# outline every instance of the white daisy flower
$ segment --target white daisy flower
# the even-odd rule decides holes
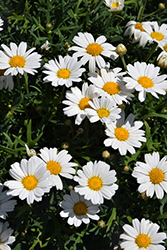
[[[45,164],[42,160],[35,156],[33,156],[27,161],[26,159],[22,159],[20,164],[17,162],[11,165],[11,169],[9,170],[9,174],[16,180],[10,180],[5,182],[4,185],[8,187],[11,190],[7,192],[7,195],[18,196],[22,200],[27,199],[27,204],[31,204],[35,201],[33,200],[40,201],[41,201],[43,196],[45,192],[49,192],[51,187],[51,186],[50,182],[48,178],[50,174],[46,169]]]
[[[9,228],[7,227],[9,227],[9,223],[7,222],[4,223],[0,222],[0,240],[1,244],[0,246],[0,250],[11,250],[11,249],[8,245],[8,244],[12,244],[15,240],[15,237],[10,235],[13,233],[13,229]]]
[[[125,250],[132,250],[130,249],[136,250],[140,249],[141,250],[145,250],[143,249],[150,250],[165,250],[165,246],[164,248],[160,243],[164,243],[164,241],[166,238],[166,234],[162,232],[158,233],[157,233],[159,229],[159,225],[143,218],[142,217],[141,223],[137,218],[132,220],[132,223],[133,227],[127,224],[123,225],[124,233],[120,235],[120,238],[124,241],[119,245]]]
[[[73,42],[80,46],[73,46],[68,49],[76,51],[73,55],[73,56],[78,57],[82,57],[81,62],[84,66],[89,60],[89,71],[91,72],[95,72],[95,66],[97,62],[98,67],[101,68],[105,67],[105,62],[102,56],[105,56],[110,58],[114,60],[118,57],[118,55],[115,51],[116,47],[108,43],[105,43],[107,37],[103,36],[98,37],[96,41],[92,35],[92,34],[86,32],[84,33],[79,32],[78,35],[73,38]]]
[[[45,147],[44,148],[40,150],[40,156],[46,164],[46,169],[50,171],[50,174],[49,179],[52,184],[52,186],[56,186],[56,188],[62,190],[63,188],[63,184],[61,179],[60,176],[70,179],[72,179],[74,174],[75,174],[75,170],[73,167],[77,166],[77,164],[73,162],[69,162],[72,158],[72,157],[68,152],[67,150],[61,150],[58,154],[58,152],[57,148],[53,148],[47,149],[49,148]]]
[[[135,117],[133,114],[129,114],[125,121],[125,113],[126,112],[122,111],[120,119],[116,121],[109,124],[106,124],[107,128],[105,131],[106,135],[110,138],[105,139],[104,142],[105,146],[108,147],[110,146],[115,149],[118,149],[121,155],[126,155],[127,151],[129,151],[132,155],[136,152],[134,147],[140,148],[142,144],[141,143],[140,141],[145,142],[147,138],[143,137],[145,135],[145,131],[138,129],[143,126],[143,122],[141,121],[136,121],[134,122]]]
[[[10,42],[10,50],[7,46],[3,44],[1,45],[5,52],[1,51],[0,52],[0,69],[6,69],[4,73],[4,75],[12,74],[10,75],[14,76],[12,75],[16,75],[19,73],[23,75],[24,73],[24,71],[28,73],[33,74],[37,72],[35,69],[40,67],[40,63],[39,63],[41,56],[36,52],[30,53],[36,49],[34,48],[29,49],[26,53],[27,45],[27,43],[25,42],[21,42],[18,47],[15,43]]]
[[[48,50],[50,49],[49,44],[50,44],[48,40],[41,46],[41,49]]]
[[[127,82],[126,87],[130,89],[134,89],[134,88],[139,92],[138,99],[142,102],[145,100],[147,92],[152,94],[154,97],[159,98],[157,94],[165,95],[166,94],[165,89],[167,89],[167,80],[166,82],[167,75],[166,74],[162,75],[159,75],[160,67],[155,67],[154,64],[147,64],[144,62],[135,62],[133,67],[130,63],[127,66],[127,73],[128,73],[130,77],[124,77],[125,82]]]
[[[17,201],[15,200],[11,200],[12,196],[10,196],[6,194],[8,192],[6,191],[2,192],[2,191],[4,187],[4,185],[0,184],[0,218],[5,219],[6,219],[7,215],[8,217],[7,212],[9,212],[13,211],[15,206],[17,203]]]
[[[134,90],[130,91],[125,85],[125,83],[122,72],[121,74],[120,72],[119,74],[120,68],[118,68],[108,71],[107,70],[102,68],[100,71],[100,75],[98,74],[95,75],[97,76],[92,76],[88,78],[96,87],[96,91],[100,94],[98,95],[104,96],[108,98],[112,101],[113,101],[117,104],[121,105],[123,102],[123,101],[127,102],[134,96],[131,92]]]
[[[100,211],[98,205],[94,205],[90,200],[87,200],[82,196],[77,193],[73,190],[71,190],[70,195],[66,194],[65,194],[63,198],[65,200],[61,202],[60,205],[64,210],[60,212],[60,216],[65,218],[69,217],[67,222],[68,222],[69,225],[75,225],[73,226],[78,227],[80,226],[82,222],[86,224],[90,223],[90,219],[97,220],[99,220],[99,216],[95,214],[98,213]]]
[[[92,85],[88,86],[88,83],[83,83],[82,87],[82,91],[77,87],[72,87],[71,90],[66,92],[66,98],[69,100],[65,100],[61,102],[64,104],[69,106],[63,109],[65,115],[69,116],[70,117],[76,115],[75,124],[80,125],[83,120],[87,115],[87,114],[85,111],[86,108],[90,107],[90,106],[88,102],[92,100],[95,97],[99,95],[95,92],[95,86]]]
[[[139,46],[140,46],[144,47],[148,40],[146,34],[145,36],[146,32],[143,28],[143,24],[146,23],[150,23],[151,25],[151,22],[142,22],[142,23],[134,21],[130,21],[125,25],[126,29],[124,33],[125,36],[130,35],[128,36],[132,39],[133,37],[132,43],[139,42]]]
[[[0,17],[0,25],[1,27],[4,23],[4,22]],[[1,28],[0,26],[0,31],[3,30],[2,26]]]
[[[160,42],[165,41],[167,42],[167,26],[166,24],[162,24],[160,27],[156,21],[154,22],[145,22],[142,26],[146,33],[145,34],[145,35],[147,39],[150,43],[155,42],[160,43],[158,42],[162,41]]]
[[[77,176],[74,176],[74,180],[80,184],[73,189],[81,195],[84,195],[84,199],[91,200],[93,204],[101,204],[104,202],[104,198],[110,200],[113,195],[114,195],[116,190],[118,189],[118,185],[116,184],[115,183],[117,179],[115,176],[116,174],[115,170],[110,170],[110,166],[104,162],[103,161],[99,161],[99,162],[95,161],[94,163],[92,162],[88,162],[82,169],[77,171]]]
[[[154,194],[155,193],[158,199],[162,199],[164,197],[164,193],[167,193],[167,156],[164,156],[160,161],[160,156],[158,152],[153,152],[153,154],[145,154],[145,162],[147,163],[140,162],[136,162],[136,166],[133,171],[132,174],[133,177],[137,178],[137,181],[140,185],[138,189],[139,192],[141,193],[146,191],[147,196],[152,198]]]
[[[110,12],[119,12],[123,9],[124,5],[124,0],[105,0],[105,3],[107,7],[108,7]]]
[[[79,82],[83,80],[80,77],[85,70],[85,68],[80,68],[82,64],[80,63],[82,62],[78,62],[76,57],[72,57],[68,55],[63,58],[62,56],[59,56],[59,62],[55,59],[56,60],[51,60],[47,63],[44,66],[45,69],[48,69],[43,71],[43,73],[48,74],[48,76],[44,77],[44,81],[48,82],[51,81],[52,86],[57,87],[59,84],[60,86],[64,85],[67,87],[73,86],[72,85],[73,82]]]
[[[4,71],[2,70],[0,70],[0,90],[4,89],[3,88],[7,89],[8,88],[11,90],[13,90],[14,86],[13,78],[10,74],[6,76],[2,75],[4,74]]]
[[[117,121],[115,120],[120,118],[119,112],[120,114],[121,110],[121,109],[116,106],[115,102],[103,96],[104,97],[99,98],[97,97],[93,98],[93,101],[90,101],[88,102],[91,108],[86,108],[85,111],[91,123],[92,123],[96,122],[100,120],[103,123],[110,123],[114,121]]]

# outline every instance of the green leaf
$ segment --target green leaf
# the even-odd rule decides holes
[[[112,224],[112,223],[116,218],[116,209],[115,206],[112,210],[112,213],[107,223],[107,227],[106,232],[108,232]]]

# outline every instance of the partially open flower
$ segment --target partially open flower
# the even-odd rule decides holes
[[[125,55],[127,51],[126,47],[122,44],[119,44],[116,48],[116,53],[121,56]]]

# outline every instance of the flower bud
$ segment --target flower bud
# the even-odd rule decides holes
[[[163,3],[159,3],[158,7],[159,7],[160,10],[164,10],[165,8],[165,4]]]
[[[98,221],[98,225],[100,228],[104,228],[105,226],[105,222],[103,220],[99,220],[101,221]]]
[[[77,133],[78,134],[83,134],[84,130],[83,128],[78,128]]]
[[[102,152],[102,156],[103,158],[107,158],[110,157],[110,153],[106,150]]]
[[[68,190],[73,190],[73,186],[71,185],[70,184],[68,188],[70,189]]]
[[[121,56],[126,54],[127,50],[125,46],[123,44],[119,44],[116,48],[116,53]]]
[[[124,169],[125,172],[128,172],[129,170],[129,166],[125,166]]]
[[[162,68],[167,68],[167,55],[163,54],[158,60],[158,66]]]
[[[67,142],[63,142],[61,146],[61,148],[66,149],[70,148],[69,147],[69,143]]]
[[[67,119],[65,122],[66,127],[67,126],[71,126],[71,120]]]
[[[29,157],[36,156],[37,155],[35,150],[33,149],[29,149],[29,147],[25,144],[27,154]]]

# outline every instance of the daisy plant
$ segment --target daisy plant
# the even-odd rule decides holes
[[[117,107],[114,101],[112,101],[106,97],[102,96],[104,97],[99,98],[97,97],[93,98],[93,100],[88,102],[90,106],[90,108],[86,108],[85,111],[87,114],[87,116],[91,123],[92,123],[96,122],[100,120],[103,123],[110,123],[120,118],[120,115],[121,109]]]
[[[132,94],[133,90],[129,90],[125,85],[126,83],[124,80],[123,76],[124,72],[121,73],[119,68],[114,69],[109,71],[103,68],[100,70],[100,74],[97,74],[92,76],[87,79],[90,81],[95,85],[97,93],[101,96],[105,96],[106,97],[117,104],[120,105],[124,102],[128,102],[134,95]]]
[[[134,89],[139,92],[138,97],[138,99],[142,102],[144,101],[146,97],[146,93],[151,93],[154,97],[159,98],[157,94],[165,95],[166,93],[165,89],[167,89],[167,74],[159,75],[160,71],[160,67],[156,66],[153,65],[155,64],[146,64],[145,62],[139,63],[141,62],[136,62],[135,61],[134,66],[130,64],[127,65],[127,72],[129,76],[128,77],[124,77],[124,80],[127,82],[126,87],[129,89]]]
[[[91,72],[95,72],[95,67],[97,62],[98,67],[100,68],[105,67],[105,62],[102,56],[105,56],[110,58],[114,60],[118,57],[117,53],[115,51],[116,48],[112,45],[108,43],[106,43],[106,37],[103,35],[99,37],[95,40],[92,34],[87,32],[83,33],[79,31],[78,36],[73,37],[73,42],[77,44],[79,46],[73,46],[69,48],[69,51],[77,51],[72,55],[75,57],[83,57],[81,58],[81,62],[84,66],[89,60],[89,71]]]
[[[76,114],[75,124],[80,125],[87,115],[86,111],[85,110],[86,108],[90,108],[89,101],[93,100],[94,97],[98,96],[98,95],[95,90],[95,86],[92,85],[88,86],[88,83],[83,83],[82,88],[82,90],[81,90],[77,87],[72,87],[71,90],[66,92],[66,96],[67,100],[63,100],[62,103],[69,106],[63,109],[65,115],[70,116],[68,117],[75,116]]]
[[[7,191],[3,191],[4,185],[0,184],[0,218],[5,219],[6,219],[7,215],[8,217],[7,212],[10,212],[14,210],[15,206],[17,203],[17,201],[15,200],[10,199],[13,197],[9,195],[7,195]]]
[[[102,161],[95,161],[94,163],[92,162],[88,162],[87,164],[83,166],[82,170],[78,170],[77,172],[77,176],[74,176],[74,180],[80,184],[74,187],[75,191],[79,193],[80,195],[84,195],[84,198],[91,201],[94,204],[101,204],[104,202],[104,198],[108,199],[109,200],[115,193],[118,188],[118,185],[114,183],[118,180],[117,179],[116,176],[115,178],[116,172],[115,170],[110,170],[110,166],[106,163]]]
[[[15,43],[11,42],[10,44],[10,48],[9,48],[4,44],[1,45],[4,50],[4,53],[1,49],[0,54],[0,69],[5,70],[4,75],[6,75],[11,74],[12,76],[15,75],[19,74],[23,75],[25,71],[26,72],[29,73],[33,75],[37,72],[36,69],[37,68],[41,67],[40,66],[41,55],[36,52],[32,52],[36,49],[34,48],[32,48],[27,51],[27,43],[25,42],[21,42],[18,47]]]
[[[75,227],[79,227],[82,223],[82,222],[86,224],[90,223],[90,219],[97,220],[99,220],[99,216],[95,213],[97,213],[101,210],[99,210],[99,206],[94,204],[89,200],[87,200],[81,195],[77,193],[73,190],[71,190],[70,195],[66,194],[65,194],[63,198],[64,200],[60,203],[60,207],[64,209],[64,210],[60,212],[60,216],[66,218],[68,217],[68,221],[67,221],[69,225],[74,225]]]
[[[122,111],[121,116],[121,118],[109,124],[106,124],[107,130],[106,128],[105,132],[108,137],[108,138],[104,140],[104,145],[107,147],[111,146],[112,148],[117,149],[118,149],[120,154],[122,155],[126,155],[128,150],[132,155],[136,152],[134,147],[140,148],[142,144],[140,143],[142,142],[146,142],[146,138],[144,137],[145,133],[145,131],[140,129],[143,125],[143,121],[134,121],[135,117],[133,114],[129,114],[125,121],[125,113],[126,112]]]
[[[160,244],[163,243],[166,238],[166,234],[162,232],[158,233],[159,228],[160,228],[158,224],[154,223],[149,220],[147,220],[144,218],[142,218],[141,223],[137,218],[132,220],[132,226],[131,226],[127,224],[123,226],[124,232],[124,233],[120,235],[120,239],[124,241],[119,245],[125,250],[135,249],[136,250],[140,249],[145,250],[143,249],[150,250],[154,250],[152,249],[161,250],[165,250],[165,247],[164,247]]]
[[[45,164],[42,160],[35,156],[34,156],[29,159],[30,160],[22,159],[20,164],[17,162],[11,165],[11,169],[9,170],[9,174],[16,180],[9,180],[4,183],[4,185],[8,187],[10,189],[7,193],[7,195],[16,196],[20,196],[18,197],[22,200],[26,199],[28,204],[30,205],[31,204],[35,201],[41,201],[44,194],[49,192],[51,187],[50,181],[48,177],[49,177],[50,173],[46,170],[45,165]]]
[[[121,11],[123,9],[124,5],[124,0],[105,0],[105,3],[107,7],[108,7],[110,12],[116,12],[116,13]]]
[[[167,193],[167,156],[164,156],[160,161],[160,156],[158,152],[153,152],[153,154],[145,154],[145,162],[146,163],[137,161],[136,166],[133,171],[132,174],[133,177],[137,178],[137,182],[140,184],[138,190],[141,193],[146,192],[146,196],[152,198],[155,192],[157,199],[161,199],[164,197],[164,193]]]
[[[15,238],[13,235],[12,237],[13,229],[9,228],[9,223],[7,222],[4,223],[0,222],[0,248],[2,250],[11,250],[10,246],[8,246],[8,244],[12,244],[15,240]]]
[[[81,68],[81,62],[77,61],[77,58],[73,56],[74,57],[72,57],[68,55],[63,58],[64,57],[60,56],[58,57],[59,61],[56,60],[56,59],[48,61],[48,63],[44,64],[43,68],[47,69],[42,72],[46,74],[49,76],[44,77],[44,81],[47,82],[51,82],[52,86],[57,87],[59,84],[60,86],[64,85],[67,87],[68,87],[72,86],[73,82],[79,82],[83,80],[80,78],[82,74],[85,70],[85,68]]]
[[[62,190],[63,188],[63,184],[61,179],[60,176],[70,179],[73,179],[73,175],[75,174],[75,170],[73,167],[77,166],[77,164],[73,162],[71,162],[69,161],[73,158],[72,157],[68,152],[67,150],[60,150],[62,151],[58,152],[57,148],[52,148],[48,149],[47,147],[42,148],[44,149],[40,149],[40,153],[39,155],[45,163],[46,165],[46,169],[49,170],[50,174],[49,179],[52,185],[52,186],[56,186],[56,188]]]

